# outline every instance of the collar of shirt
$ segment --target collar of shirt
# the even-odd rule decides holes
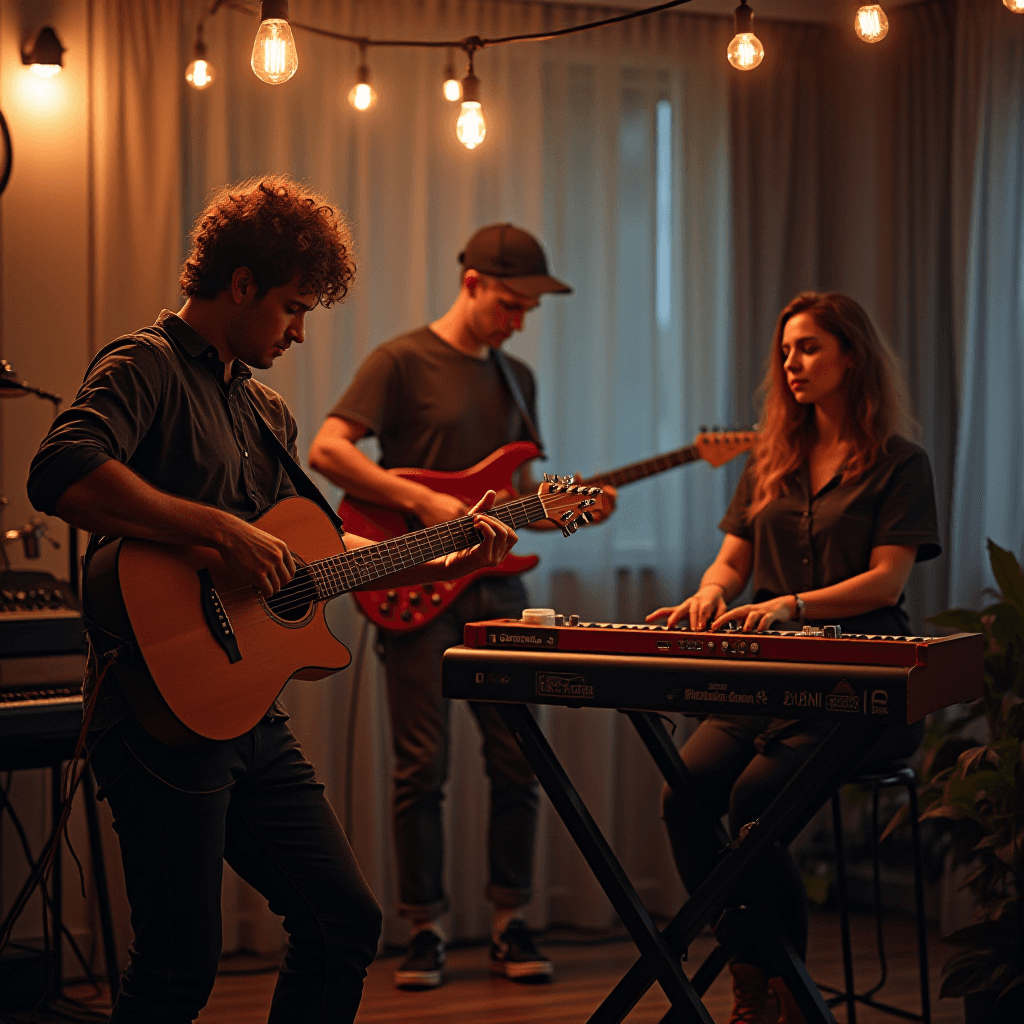
[[[812,503],[832,490],[840,484],[845,470],[845,463],[841,465],[832,478],[824,484],[818,492],[813,493],[808,463],[804,461],[794,475],[801,487],[808,502]]]
[[[208,360],[212,370],[214,363],[221,368],[223,364],[215,347],[192,327],[172,311],[163,309],[156,324],[166,330],[180,347],[191,357],[196,359],[201,358]],[[244,380],[249,379],[252,375],[250,367],[237,358],[233,362],[231,371],[232,385],[237,379]],[[223,379],[222,370],[217,370],[218,379]]]

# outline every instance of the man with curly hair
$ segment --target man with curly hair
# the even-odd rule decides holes
[[[281,397],[252,377],[250,367],[267,368],[293,344],[303,343],[305,314],[343,299],[354,274],[348,231],[341,216],[320,195],[284,176],[246,180],[215,195],[196,223],[180,283],[187,300],[177,314],[163,310],[155,324],[118,339],[98,353],[72,406],[57,418],[33,461],[28,488],[34,506],[92,533],[87,559],[108,536],[214,548],[237,576],[267,598],[287,584],[297,568],[286,543],[250,522],[276,502],[312,486],[295,464],[297,424]],[[89,737],[91,763],[118,833],[135,934],[111,1021],[180,1024],[193,1021],[207,1001],[215,979],[221,947],[221,883],[224,860],[268,899],[272,911],[283,916],[289,939],[268,1019],[276,1024],[353,1021],[366,971],[376,952],[382,915],[310,764],[304,758],[278,701],[254,729],[234,740],[207,743],[191,752],[169,749],[146,732],[127,699],[129,688],[117,661],[104,658],[109,639],[93,627],[87,697],[98,687]],[[475,547],[390,577],[394,584],[453,578],[502,560],[516,538],[512,530],[476,511],[494,499],[491,493],[473,511],[483,540]],[[370,542],[346,533],[349,548]]]

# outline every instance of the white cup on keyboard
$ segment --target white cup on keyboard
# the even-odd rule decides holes
[[[555,611],[551,608],[527,608],[522,611],[521,615],[521,619],[524,624],[542,626],[555,626]]]

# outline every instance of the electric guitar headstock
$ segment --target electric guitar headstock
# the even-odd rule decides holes
[[[537,492],[546,513],[545,517],[560,528],[564,536],[568,537],[577,532],[580,526],[594,521],[594,512],[608,512],[608,505],[601,488],[573,482],[571,477],[545,473]]]
[[[694,442],[694,447],[700,457],[717,469],[741,453],[751,450],[757,443],[759,436],[757,430],[739,431],[722,431],[715,427],[710,431],[702,426]]]

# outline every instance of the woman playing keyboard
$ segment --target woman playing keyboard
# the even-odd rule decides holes
[[[805,292],[792,299],[779,316],[763,388],[762,432],[720,527],[726,535],[717,557],[702,577],[699,590],[676,606],[660,608],[646,618],[701,630],[736,623],[746,632],[799,628],[803,624],[839,624],[844,633],[907,635],[910,631],[902,594],[914,564],[940,554],[931,470],[926,452],[905,438],[914,428],[897,359],[860,305],[843,294]],[[662,812],[682,880],[691,893],[715,865],[719,851],[707,810],[716,818],[727,813],[732,836],[758,817],[832,726],[827,722],[711,715],[700,724],[680,752],[705,807],[689,808],[666,787]],[[735,1003],[729,1024],[793,1024],[804,1019],[780,978],[770,978],[755,949],[740,949],[730,965]],[[764,881],[779,922],[802,957],[806,956],[808,917],[803,879],[790,852],[779,850]],[[923,734],[923,724],[891,729],[868,758],[884,764],[913,753]],[[728,608],[752,578],[753,602]]]

